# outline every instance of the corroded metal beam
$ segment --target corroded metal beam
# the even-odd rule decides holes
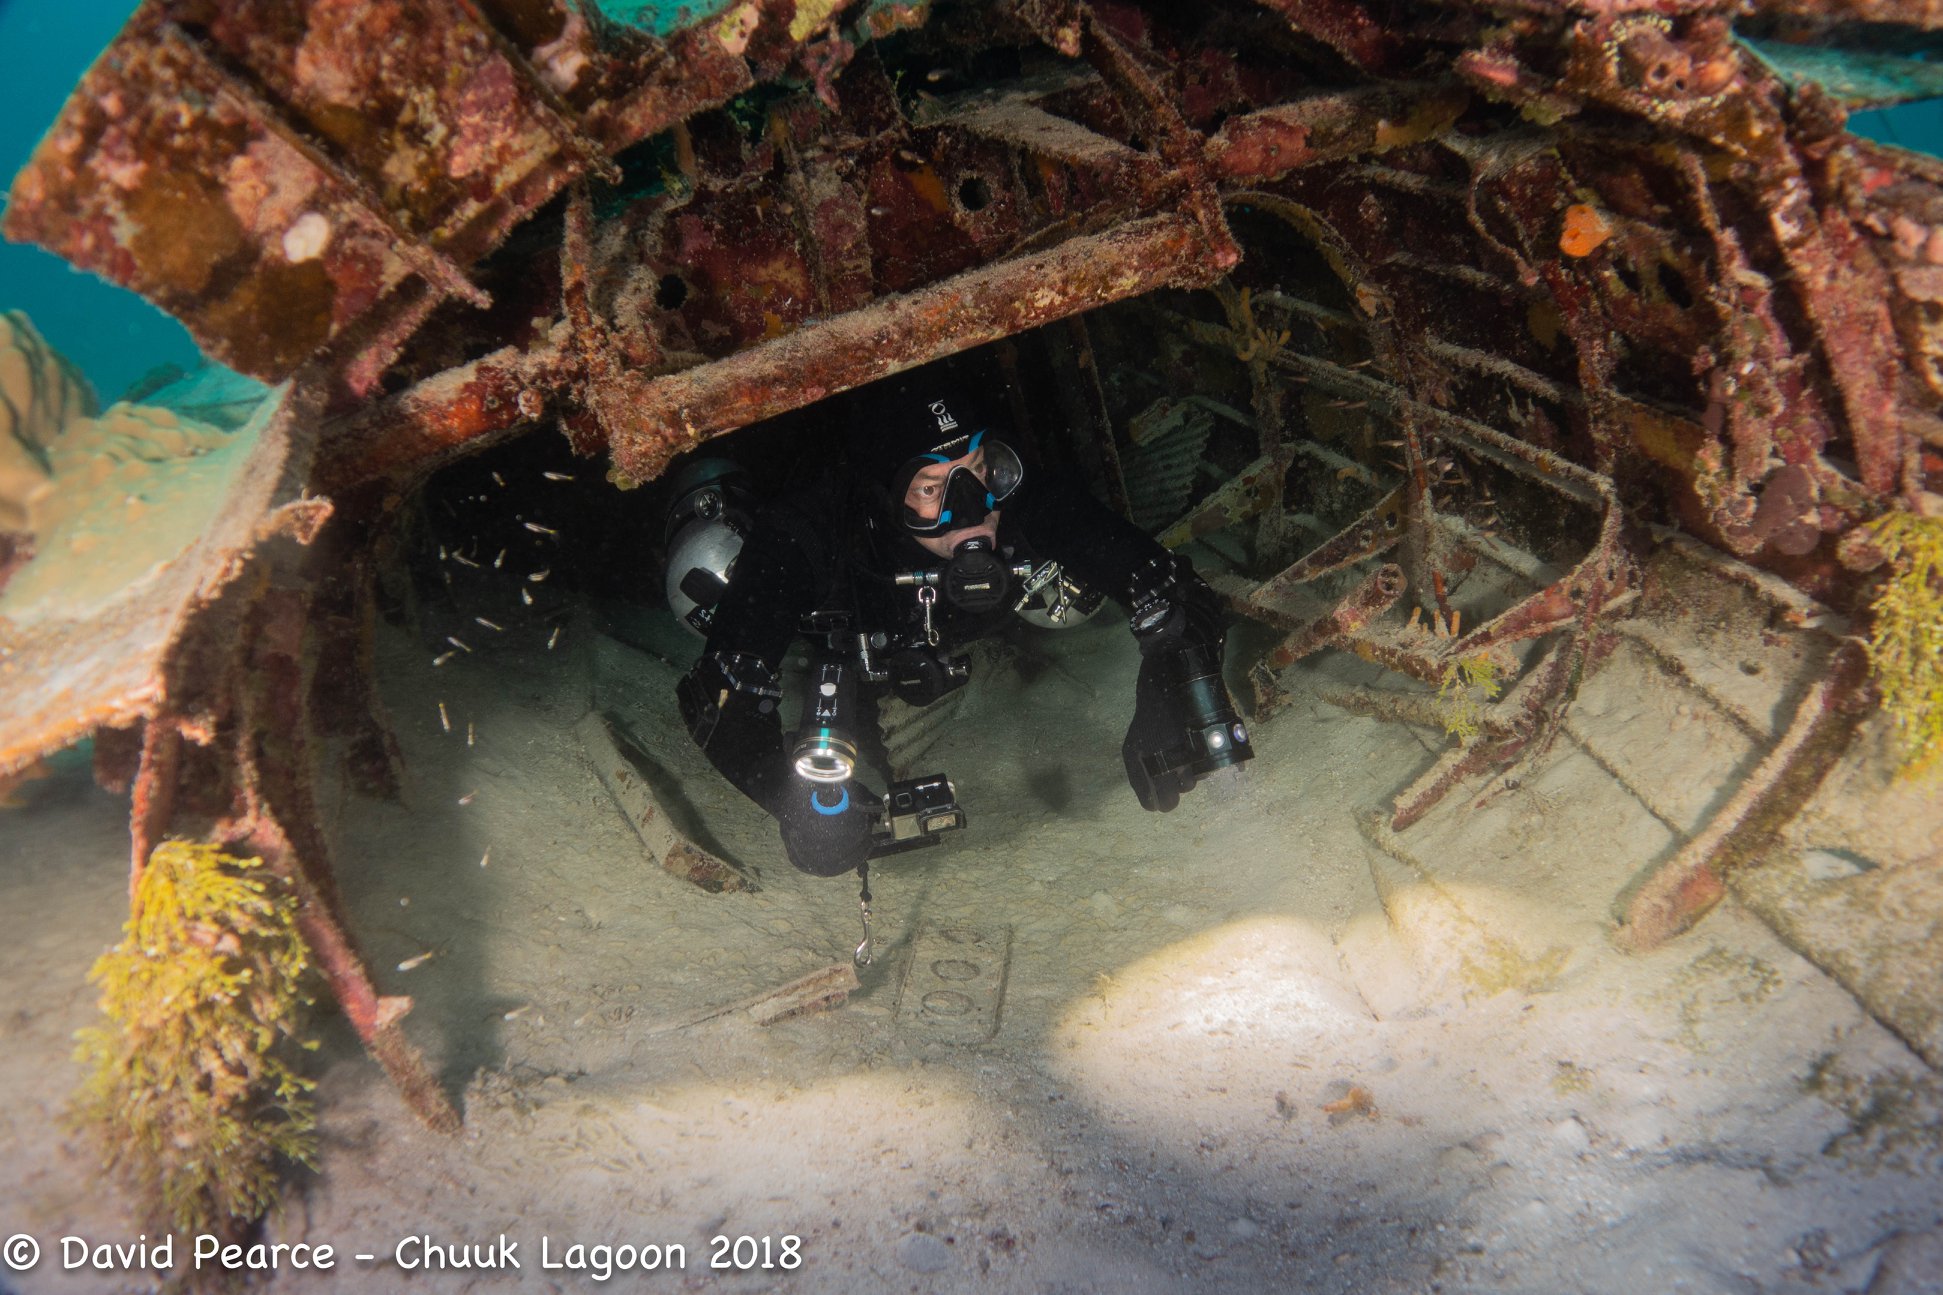
[[[948,355],[1161,287],[1205,287],[1221,270],[1198,222],[1181,216],[1156,216],[966,273],[927,288],[812,325],[718,361],[659,378],[625,374],[626,394],[614,404],[627,422],[609,428],[614,466],[619,475],[636,483],[653,479],[671,458],[709,438]]]
[[[1270,181],[1301,167],[1420,143],[1451,127],[1473,100],[1473,92],[1458,85],[1431,84],[1405,87],[1379,86],[1319,94],[1230,118],[1207,142],[1207,157],[1212,172],[1223,183],[1237,184]]]
[[[1629,951],[1646,952],[1689,929],[1724,895],[1727,872],[1753,861],[1772,846],[1780,829],[1804,807],[1845,750],[1859,720],[1865,687],[1864,655],[1851,641],[1837,651],[1827,676],[1817,682],[1799,704],[1789,726],[1739,788],[1706,825],[1669,858],[1637,882],[1621,900],[1616,942]]]
[[[378,478],[399,479],[430,470],[454,455],[479,449],[522,424],[535,421],[556,405],[555,395],[582,373],[582,358],[557,324],[546,341],[527,348],[506,347],[458,368],[441,373],[389,399],[369,405],[333,428],[333,435],[320,452],[312,483],[318,491],[332,496]]]

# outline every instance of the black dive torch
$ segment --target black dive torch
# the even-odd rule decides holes
[[[856,771],[858,748],[853,729],[856,706],[855,667],[843,658],[824,658],[812,666],[801,730],[790,755],[796,773],[807,781],[826,784],[849,783]],[[948,776],[940,773],[889,782],[871,829],[871,859],[937,843],[939,834],[965,826],[965,816],[955,799],[955,789]],[[867,806],[876,798],[859,784],[853,790],[859,802]]]
[[[1254,756],[1247,729],[1234,710],[1222,679],[1220,645],[1198,644],[1183,651],[1174,664],[1178,673],[1175,688],[1185,725],[1181,763],[1198,778],[1238,765]]]

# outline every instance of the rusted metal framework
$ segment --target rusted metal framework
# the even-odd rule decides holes
[[[335,688],[357,687],[369,625],[369,554],[353,539],[435,466],[532,428],[557,428],[623,485],[647,481],[694,444],[937,357],[1158,292],[1147,322],[1227,367],[1254,456],[1165,530],[1175,543],[1258,518],[1258,556],[1282,554],[1234,607],[1287,633],[1267,672],[1329,642],[1435,686],[1461,661],[1488,660],[1517,681],[1463,744],[1397,798],[1399,830],[1462,783],[1542,751],[1636,586],[1643,524],[1672,523],[1821,599],[1848,607],[1877,556],[1859,527],[1893,507],[1935,513],[1943,472],[1943,167],[1845,134],[1842,106],[1812,88],[1791,90],[1734,35],[1735,0],[1223,0],[1190,8],[1101,0],[892,3],[744,0],[679,29],[648,33],[563,0],[150,0],[86,78],[13,190],[5,229],[143,294],[185,322],[211,357],[292,390],[303,415],[301,471],[259,506],[327,496],[338,512],[310,566],[187,608],[118,707],[67,710],[145,726],[136,777],[137,855],[183,814],[174,792],[194,751],[231,753],[203,776],[237,793],[230,835],[327,878],[295,747],[253,747],[252,724],[303,733],[320,722],[302,659]],[[1463,629],[1460,585],[1496,542],[1476,525],[1480,474],[1511,483],[1588,538],[1563,575]],[[1763,0],[1745,18],[1771,36],[1827,31],[1838,17],[1928,30],[1943,21],[1930,5],[1874,0],[1841,11]],[[1720,856],[1698,847],[1627,926],[1635,943],[1665,937],[1704,911]],[[383,1032],[395,1027],[336,926],[338,993],[430,1119],[449,1116]],[[1361,517],[1305,554],[1293,553],[1290,491],[1309,476],[1360,500]],[[1792,752],[1829,749],[1825,717],[1852,714],[1862,679],[1846,666],[1831,677]],[[1391,560],[1333,606],[1303,601],[1316,577],[1382,556]],[[12,764],[73,737],[74,724],[35,720],[4,734]],[[1376,427],[1397,461],[1332,445],[1332,419]],[[379,786],[392,756],[376,723],[351,748]],[[239,597],[254,632],[218,642],[204,622]],[[1115,429],[1098,419],[1108,493],[1126,499]],[[29,685],[64,649],[52,643],[13,675]],[[1084,323],[1059,344],[1100,369]],[[253,652],[286,663],[282,673],[233,669]]]

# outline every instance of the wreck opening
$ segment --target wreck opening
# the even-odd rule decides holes
[[[780,1074],[798,1090],[757,1105],[782,1124],[865,1101],[896,1111],[900,1137],[984,1144],[1067,1204],[1136,1230],[1165,1267],[1234,1237],[1229,1287],[1284,1284],[1341,1233],[1345,1288],[1483,1270],[1438,1232],[1475,1188],[1512,1232],[1531,1219],[1470,1112],[1543,1109],[1513,1140],[1541,1178],[1660,1159],[1682,1084],[1718,1097],[1747,1080],[1717,1059],[1753,1055],[1768,1105],[1865,1127],[1884,1093],[1921,1115],[1942,1040],[1931,975],[1937,806],[1888,770],[1941,742],[1930,559],[1943,484],[1937,369],[1943,170],[1843,133],[1842,91],[1785,77],[1734,33],[1726,6],[1223,4],[743,4],[651,31],[555,3],[255,5],[147,0],[16,183],[6,226],[167,306],[215,358],[268,384],[229,401],[183,390],[97,415],[13,320],[0,515],[0,774],[91,735],[97,776],[130,796],[129,872],[176,835],[268,861],[352,1030],[430,1127],[536,1125],[572,1142],[568,1085],[637,1147],[673,1145],[645,1089],[694,1116]],[[886,715],[886,759],[911,772],[964,761],[971,832],[877,874],[882,963],[858,978],[853,892],[783,868],[771,824],[701,763],[673,713],[671,681],[698,649],[659,607],[666,490],[692,458],[725,452],[780,490],[803,458],[843,444],[869,384],[941,360],[969,366],[1035,453],[1208,573],[1238,624],[1228,675],[1265,755],[1235,799],[1138,815],[1111,761],[1134,655],[1113,620],[999,640],[957,700]],[[996,1189],[968,1163],[979,1205],[898,1217],[898,1264],[1010,1263],[1018,1220],[970,1229]],[[796,1170],[793,1203],[841,1214],[811,1139],[767,1125]],[[735,1207],[769,1218],[761,1147],[739,1160]],[[1325,1225],[1293,1222],[1284,1195],[1319,1161]],[[1530,1224],[1555,1276],[1595,1231]],[[1440,1103],[1445,1028],[1464,1037],[1463,1101]],[[1024,1145],[992,1131],[1023,1108],[1071,1100],[1072,1121],[1030,1119]],[[119,534],[142,562],[70,576]],[[1804,1201],[1835,1172],[1806,1151],[1789,1165]],[[1789,42],[1787,6],[1760,4],[1760,39]],[[71,481],[87,486],[83,521],[44,506]],[[146,454],[195,490],[146,493]],[[1564,1026],[1570,1053],[1523,1034],[1526,1018]],[[1854,1254],[1875,1245],[1865,1211],[1843,1217]],[[1373,1188],[1361,1152],[1397,1166]]]

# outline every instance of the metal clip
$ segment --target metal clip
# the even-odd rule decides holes
[[[917,596],[923,615],[923,624],[927,645],[935,647],[939,644],[940,638],[933,624],[933,608],[938,596],[935,586],[923,585],[917,591]]]
[[[857,946],[853,956],[855,965],[859,968],[869,967],[874,959],[871,930],[871,899],[867,876],[867,864],[859,864],[860,886],[859,902],[864,936]]]
[[[1013,605],[1013,611],[1023,610],[1032,598],[1048,585],[1053,583],[1057,594],[1057,585],[1062,573],[1058,563],[1049,561],[1032,571],[1026,579],[1022,587],[1020,595]]]

